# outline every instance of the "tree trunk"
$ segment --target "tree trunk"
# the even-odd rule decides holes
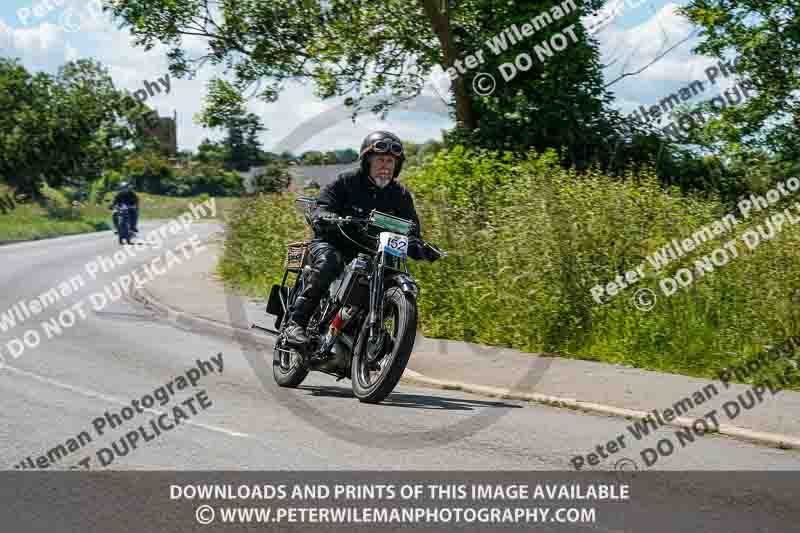
[[[431,23],[432,27],[442,46],[445,71],[453,66],[460,52],[452,41],[449,20],[449,0],[420,0],[423,8]],[[453,83],[456,107],[456,118],[459,125],[470,131],[477,129],[477,120],[464,78],[459,75]]]

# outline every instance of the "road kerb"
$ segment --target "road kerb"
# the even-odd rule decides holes
[[[629,419],[644,419],[652,414],[648,412],[589,402],[585,402],[572,398],[559,397],[537,393],[526,393],[495,387],[443,380],[428,377],[407,368],[401,380],[409,383],[428,386],[446,390],[457,390],[496,398],[523,401],[529,401],[557,407],[573,409],[591,413],[602,414]],[[800,438],[781,434],[757,431],[730,425],[720,424],[718,430],[710,432],[758,444],[783,449],[800,449]],[[663,425],[679,428],[692,429],[695,419],[684,417],[679,417]]]
[[[249,329],[240,328],[227,323],[220,322],[191,314],[169,305],[161,301],[143,287],[133,286],[130,295],[133,300],[153,309],[160,314],[165,316],[168,321],[197,330],[227,338],[235,338],[239,341],[248,341],[271,349],[274,344],[271,337],[259,334]],[[248,334],[243,338],[242,333]]]
[[[646,419],[650,412],[612,406],[563,397],[534,393],[529,393],[483,385],[436,379],[407,368],[401,379],[403,382],[446,390],[457,390],[489,397],[512,400],[535,402],[555,407],[565,408],[629,419]],[[215,321],[187,313],[160,301],[143,287],[134,287],[131,293],[133,299],[166,315],[169,321],[225,337],[233,337],[236,333],[246,331],[231,325]],[[720,424],[718,430],[709,432],[761,445],[783,449],[800,449],[800,437],[752,430],[732,425]],[[665,426],[691,429],[695,419],[679,417],[669,422],[664,422]],[[246,330],[257,344],[272,348],[273,344],[271,337]]]

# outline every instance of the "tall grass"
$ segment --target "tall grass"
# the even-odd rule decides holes
[[[433,264],[417,263],[411,266],[423,290],[420,300],[420,326],[427,335],[511,347],[522,350],[557,352],[569,357],[629,364],[637,367],[706,376],[800,332],[800,315],[797,298],[800,293],[800,226],[787,225],[775,238],[750,251],[739,241],[740,256],[668,297],[661,292],[657,281],[683,267],[693,269],[694,261],[763,220],[767,213],[736,226],[736,232],[711,241],[663,270],[599,304],[592,298],[591,289],[635,269],[660,247],[674,239],[682,239],[727,214],[717,198],[688,197],[661,188],[655,174],[644,169],[613,179],[596,171],[578,175],[559,166],[554,153],[517,159],[501,154],[472,152],[456,148],[404,177],[405,183],[414,193],[425,237],[451,252],[448,258]],[[281,272],[286,242],[303,238],[304,225],[292,209],[290,196],[266,196],[245,202],[236,217],[230,221],[221,272],[225,278],[262,295]],[[659,299],[650,311],[640,311],[631,302],[640,288],[651,288]]]
[[[280,283],[288,243],[310,237],[310,233],[301,217],[296,212],[294,206],[295,196],[290,194],[258,195],[241,201],[237,209],[230,209],[226,218],[226,235],[223,261],[220,262],[219,271],[223,278],[237,287],[253,294],[263,296],[268,295],[272,284]]]

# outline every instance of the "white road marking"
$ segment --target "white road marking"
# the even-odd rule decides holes
[[[123,406],[131,406],[131,402],[106,395],[102,393],[64,383],[57,380],[26,371],[5,364],[0,371],[5,370],[60,388],[85,396],[101,400]],[[255,438],[251,435],[220,427],[189,420],[186,424],[195,426],[209,431],[221,433],[235,437]],[[158,415],[165,413],[154,409],[142,408],[143,411],[153,414]]]

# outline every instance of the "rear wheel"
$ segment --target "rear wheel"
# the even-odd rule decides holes
[[[301,364],[301,356],[297,351],[286,345],[282,338],[278,338],[275,343],[273,354],[273,375],[276,382],[280,387],[294,388],[298,387],[308,375],[308,371]]]
[[[406,367],[414,346],[417,322],[417,310],[414,298],[393,286],[384,294],[384,320],[383,324],[385,332],[383,342],[377,347],[368,340],[369,333],[368,320],[365,321],[355,347],[351,375],[353,392],[360,401],[367,403],[379,403],[391,393],[399,381]]]

